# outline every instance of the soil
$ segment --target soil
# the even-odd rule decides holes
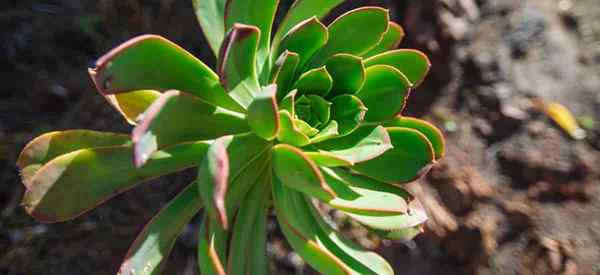
[[[429,54],[433,64],[432,71],[422,86],[413,92],[406,114],[426,118],[442,128],[447,138],[447,154],[425,178],[409,185],[428,210],[430,218],[425,232],[412,241],[394,242],[374,239],[357,225],[340,226],[348,236],[381,253],[394,265],[397,274],[600,274],[600,151],[600,6],[596,0],[445,0],[393,1],[368,1],[389,8],[394,19],[405,27],[407,36],[401,47],[421,49]],[[57,224],[41,224],[29,217],[19,205],[23,191],[14,162],[18,153],[27,141],[46,131],[76,128],[128,132],[130,128],[95,91],[85,71],[99,55],[129,38],[142,33],[160,34],[179,44],[213,66],[214,60],[195,20],[189,1],[161,0],[44,1],[28,0],[4,0],[0,5],[0,164],[0,217],[0,274],[115,274],[128,247],[146,221],[193,177],[193,171],[155,181],[120,196],[74,221]],[[274,274],[314,274],[285,243],[275,223],[271,223],[269,250]],[[164,274],[196,274],[195,245],[198,220],[190,224],[176,245]],[[572,112],[585,130],[585,138],[575,140],[551,120],[540,106],[550,102],[560,103]],[[353,2],[337,9],[336,15],[359,4]],[[282,1],[286,7],[292,1]]]

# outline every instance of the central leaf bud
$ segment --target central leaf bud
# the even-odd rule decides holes
[[[303,95],[295,102],[295,108],[299,126],[306,135],[313,136],[319,132],[319,130],[326,126],[330,119],[331,115],[331,103],[319,96],[315,95]]]

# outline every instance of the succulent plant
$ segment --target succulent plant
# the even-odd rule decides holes
[[[400,26],[390,21],[388,11],[378,7],[364,7],[347,12],[326,26],[320,20],[343,0],[295,0],[273,36],[271,30],[279,0],[194,0],[194,8],[206,37],[218,61],[216,72],[174,43],[155,35],[139,36],[119,46],[98,60],[90,74],[99,92],[133,127],[131,134],[76,130],[47,133],[33,140],[23,150],[18,161],[26,191],[22,203],[30,215],[42,222],[58,222],[73,219],[116,195],[151,179],[197,166],[198,176],[148,223],[132,245],[120,269],[120,274],[159,274],[179,234],[196,214],[202,213],[198,247],[198,261],[201,274],[267,274],[266,240],[269,209],[273,207],[281,229],[292,248],[315,269],[324,274],[393,274],[393,270],[383,258],[354,244],[336,231],[319,205],[326,205],[345,214],[378,235],[392,239],[412,238],[420,231],[427,217],[419,201],[401,186],[422,176],[444,153],[444,140],[438,129],[425,121],[400,115],[409,94],[424,78],[430,66],[427,56],[416,50],[396,49],[404,34]]]

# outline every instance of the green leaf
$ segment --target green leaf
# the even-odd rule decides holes
[[[425,211],[418,200],[415,198],[409,202],[407,212],[404,214],[388,216],[378,216],[357,214],[346,211],[341,211],[343,212],[360,223],[370,228],[377,230],[391,232],[412,228],[423,225],[426,221],[428,219]]]
[[[248,154],[244,149],[243,144],[237,148],[229,148],[229,154],[233,156],[233,153],[239,153],[239,155],[248,156],[242,159],[246,160],[246,165],[240,168],[240,172],[236,176],[231,178],[230,188],[227,194],[226,200],[227,202],[228,217],[234,217],[242,202],[252,187],[254,183],[262,179],[263,174],[267,172],[271,174],[269,165],[271,156],[270,147],[267,147],[264,151],[257,153],[252,152]],[[251,156],[253,158],[247,158]]]
[[[154,35],[144,35],[132,39],[112,50],[97,61],[95,70],[90,68],[89,72],[100,93],[106,95],[142,90],[157,90],[161,91],[173,89],[188,92],[211,104],[240,112],[244,109],[224,92],[217,75],[207,66],[184,49],[162,37]]]
[[[130,247],[120,268],[119,274],[128,275],[159,275],[178,237],[189,222],[198,212],[203,206],[202,201],[198,193],[196,184],[190,184],[165,206],[158,213],[144,228]]]
[[[260,41],[258,45],[258,49],[256,55],[256,64],[259,74],[264,70],[268,72],[269,51],[271,35],[271,30],[276,11],[280,0],[227,0],[225,10],[225,23],[226,29],[230,29],[237,23],[255,26],[260,30]]]
[[[443,157],[445,153],[445,142],[444,137],[441,131],[435,126],[427,121],[416,118],[410,117],[398,117],[384,124],[387,127],[402,127],[414,129],[425,135],[432,145],[435,154],[435,158],[439,159]]]
[[[277,99],[282,100],[288,93],[289,89],[293,83],[298,66],[299,62],[299,55],[293,52],[285,51],[281,55],[276,61],[272,70],[272,74],[270,83],[277,84]]]
[[[253,181],[252,189],[243,200],[237,214],[231,238],[228,257],[228,274],[233,275],[242,275],[249,274],[264,275],[268,274],[268,267],[266,251],[267,233],[267,203],[270,192],[266,192],[270,187],[271,171],[265,170],[255,183]]]
[[[346,0],[295,0],[281,23],[276,33],[274,40],[274,44],[276,47],[282,37],[284,37],[289,31],[300,23],[315,16],[320,19],[322,19],[334,8]]]
[[[326,151],[322,151],[316,152],[309,151],[304,153],[318,166],[321,167],[321,166],[326,167],[344,167],[353,166],[353,163],[347,160],[346,160],[339,156],[333,154]]]
[[[226,30],[224,21],[225,5],[226,0],[192,0],[192,1],[197,19],[208,42],[216,57],[217,56],[223,40],[225,31]]]
[[[374,233],[385,239],[406,241],[411,240],[419,234],[424,232],[424,224],[419,224],[419,225],[412,227],[405,228],[401,229],[388,231],[382,230],[370,229],[369,231]]]
[[[118,194],[134,187],[141,182],[165,175],[194,166],[199,165],[208,147],[208,143],[204,141],[177,145],[153,153],[147,163],[140,169],[135,168],[132,157],[132,148],[128,146],[104,147],[92,149],[83,149],[62,155],[45,164],[32,179],[30,187],[25,193],[22,204],[30,215],[43,222],[58,222],[73,219]]]
[[[414,87],[418,86],[424,79],[428,72],[431,64],[427,56],[423,53],[419,51],[410,49],[401,49],[386,52],[373,56],[365,60],[365,66],[369,67],[377,65],[388,65],[394,67],[404,74],[413,86]]]
[[[267,160],[270,158],[270,153],[271,143],[253,134],[252,133],[235,135],[232,139],[227,138],[223,141],[223,145],[226,149],[228,158],[229,168],[228,186],[224,203],[227,217],[229,217],[228,225],[232,223],[232,218],[240,204],[252,186],[251,184],[255,181],[268,164]],[[208,174],[199,170],[199,179],[203,180],[203,174]],[[204,194],[211,194],[209,192]]]
[[[177,91],[172,90],[164,93],[145,112],[142,119],[132,132],[132,140],[134,144],[134,159],[137,167],[141,167],[152,153],[166,146],[184,142],[213,139],[224,135],[235,134],[250,131],[244,115],[205,103],[193,96]]]
[[[205,212],[200,228],[197,254],[198,262],[198,266],[201,274],[206,275],[226,275],[225,270],[227,264],[226,259],[227,252],[228,234],[221,226],[217,220]]]
[[[294,120],[289,112],[285,110],[279,111],[281,127],[277,138],[280,142],[289,144],[301,147],[306,145],[310,143],[310,140],[308,136],[298,129],[296,125]]]
[[[205,205],[210,218],[216,218],[224,230],[228,230],[229,225],[225,203],[225,199],[228,191],[230,171],[229,162],[229,156],[225,147],[232,141],[233,136],[224,136],[214,141],[210,146],[202,163],[199,168],[197,181],[198,189]]]
[[[428,171],[431,166],[434,162],[434,154],[431,144],[426,137],[418,131],[413,129],[397,127],[386,128],[393,144],[393,149],[387,151],[382,155],[374,159],[356,164],[353,169],[358,172],[377,180],[390,183],[405,183],[415,180]]]
[[[20,154],[17,162],[23,182],[26,188],[30,187],[32,178],[43,165],[55,158],[68,153],[82,149],[112,146],[126,145],[130,143],[129,136],[124,134],[102,132],[87,130],[68,130],[66,131],[59,131],[47,133],[40,136],[29,142],[24,148]]]
[[[339,17],[328,26],[329,32],[329,39],[327,43],[315,57],[312,62],[313,68],[321,65],[330,57],[339,53],[345,53],[360,56],[378,44],[388,27],[389,18],[389,14],[387,10],[379,7],[364,7],[350,11]]]
[[[330,120],[331,103],[325,100],[321,97],[316,95],[302,95],[296,102],[295,106],[295,110],[298,117],[312,127],[319,128]],[[308,135],[313,137],[314,135]]]
[[[270,154],[271,143],[253,134],[252,133],[235,135],[231,140],[227,139],[224,142],[229,160],[229,182],[226,197],[226,202],[225,206],[230,224],[240,203],[252,186],[249,183],[255,182],[262,171],[266,168]]]
[[[132,125],[136,125],[138,117],[162,94],[158,91],[150,90],[138,90],[140,91],[135,91],[123,93],[107,95],[104,96],[111,105],[125,118],[128,123]]]
[[[322,24],[316,16],[306,20],[293,27],[285,36],[281,42],[277,54],[285,50],[297,53],[299,54],[300,60],[298,68],[303,68],[316,52],[322,48],[327,43],[328,37],[328,32],[327,27]]]
[[[367,161],[375,158],[387,151],[393,148],[390,138],[385,128],[381,126],[365,126],[359,128],[348,135],[341,137],[328,140],[314,145],[319,151],[336,156],[347,161],[353,165],[356,163]]]
[[[280,181],[289,187],[326,201],[332,199],[336,195],[331,190],[324,180],[322,175],[315,163],[298,148],[285,144],[279,144],[273,147],[273,157],[272,162],[274,174],[278,177]]]
[[[219,54],[217,67],[221,82],[230,96],[245,109],[252,101],[254,97],[260,90],[256,68],[257,49],[259,41],[260,31],[257,27],[248,25],[238,24],[234,24],[224,40]]]
[[[396,23],[392,21],[389,22],[388,30],[384,34],[382,40],[373,48],[363,55],[365,57],[369,57],[388,51],[396,49],[402,41],[405,35],[404,31],[402,27]]]
[[[278,134],[280,126],[280,122],[278,110],[278,106],[276,97],[277,87],[276,85],[271,85],[264,88],[261,93],[257,95],[249,106],[247,115],[248,123],[255,134],[265,139],[270,140],[274,139]]]
[[[303,73],[294,85],[292,89],[297,89],[300,95],[307,94],[313,94],[323,96],[327,95],[331,90],[333,84],[333,80],[331,76],[325,67],[319,67],[321,68],[316,68]]]
[[[314,128],[306,122],[301,119],[293,119],[294,125],[297,130],[305,135],[309,138],[317,134],[319,131],[318,129]]]
[[[295,97],[297,93],[297,90],[292,90],[282,99],[279,105],[280,109],[280,110],[284,110],[288,112],[291,116],[291,117],[295,117],[296,116],[295,111]]]
[[[310,139],[310,143],[316,143],[324,141],[339,136],[338,127],[338,123],[334,120],[330,120],[329,122],[318,134],[314,136]]]
[[[367,78],[363,87],[356,95],[366,106],[369,110],[365,116],[365,120],[371,122],[378,122],[391,119],[401,112],[404,107],[409,94],[411,85],[404,75],[399,71],[393,67],[386,65],[379,65],[366,68],[366,74]]]
[[[325,202],[335,208],[346,212],[369,216],[390,216],[402,214],[406,214],[408,210],[408,204],[413,198],[408,192],[400,187],[381,182],[356,174],[354,174],[345,169],[337,168],[329,168],[321,167],[325,180],[338,195],[333,200]]]
[[[316,270],[322,274],[367,274],[378,275],[393,274],[393,270],[383,258],[376,254],[359,247],[343,237],[324,221],[313,205],[300,193],[288,188],[283,184],[275,180],[273,186],[274,202],[278,220],[282,231],[292,247]]]
[[[332,119],[338,122],[338,130],[341,136],[347,135],[359,127],[360,123],[364,120],[365,113],[367,112],[367,108],[365,106],[358,97],[351,95],[342,95],[335,97],[332,101]]]
[[[327,70],[330,74],[333,80],[333,86],[332,91],[329,96],[331,97],[343,94],[353,94],[361,89],[365,81],[365,68],[361,58],[348,54],[336,54],[327,60],[326,65]]]

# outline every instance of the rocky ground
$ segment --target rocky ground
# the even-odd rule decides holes
[[[374,239],[356,225],[340,223],[344,231],[363,245],[376,249],[394,264],[398,274],[600,274],[600,186],[599,182],[600,138],[600,5],[594,0],[445,0],[393,1],[373,2],[391,8],[393,17],[405,27],[408,35],[402,46],[421,49],[429,53],[433,63],[432,73],[422,87],[413,92],[407,113],[428,118],[442,128],[447,137],[448,154],[427,177],[409,185],[429,211],[430,219],[425,233],[410,242],[396,243]],[[61,1],[5,0],[0,5],[0,138],[0,182],[0,274],[114,274],[131,241],[144,223],[193,176],[188,173],[154,182],[124,194],[75,221],[50,225],[38,224],[18,206],[22,191],[14,163],[19,150],[31,138],[51,129],[86,128],[100,130],[127,131],[128,127],[95,92],[85,70],[99,55],[115,45],[139,33],[159,33],[180,44],[210,64],[214,62],[193,17],[188,1],[161,0],[147,1]],[[269,251],[273,261],[273,274],[314,274],[288,249],[274,222],[271,227]],[[195,274],[195,226],[193,222],[176,245],[166,274]],[[550,119],[542,107],[551,102],[563,104],[575,115],[586,132],[585,138],[576,141]]]

